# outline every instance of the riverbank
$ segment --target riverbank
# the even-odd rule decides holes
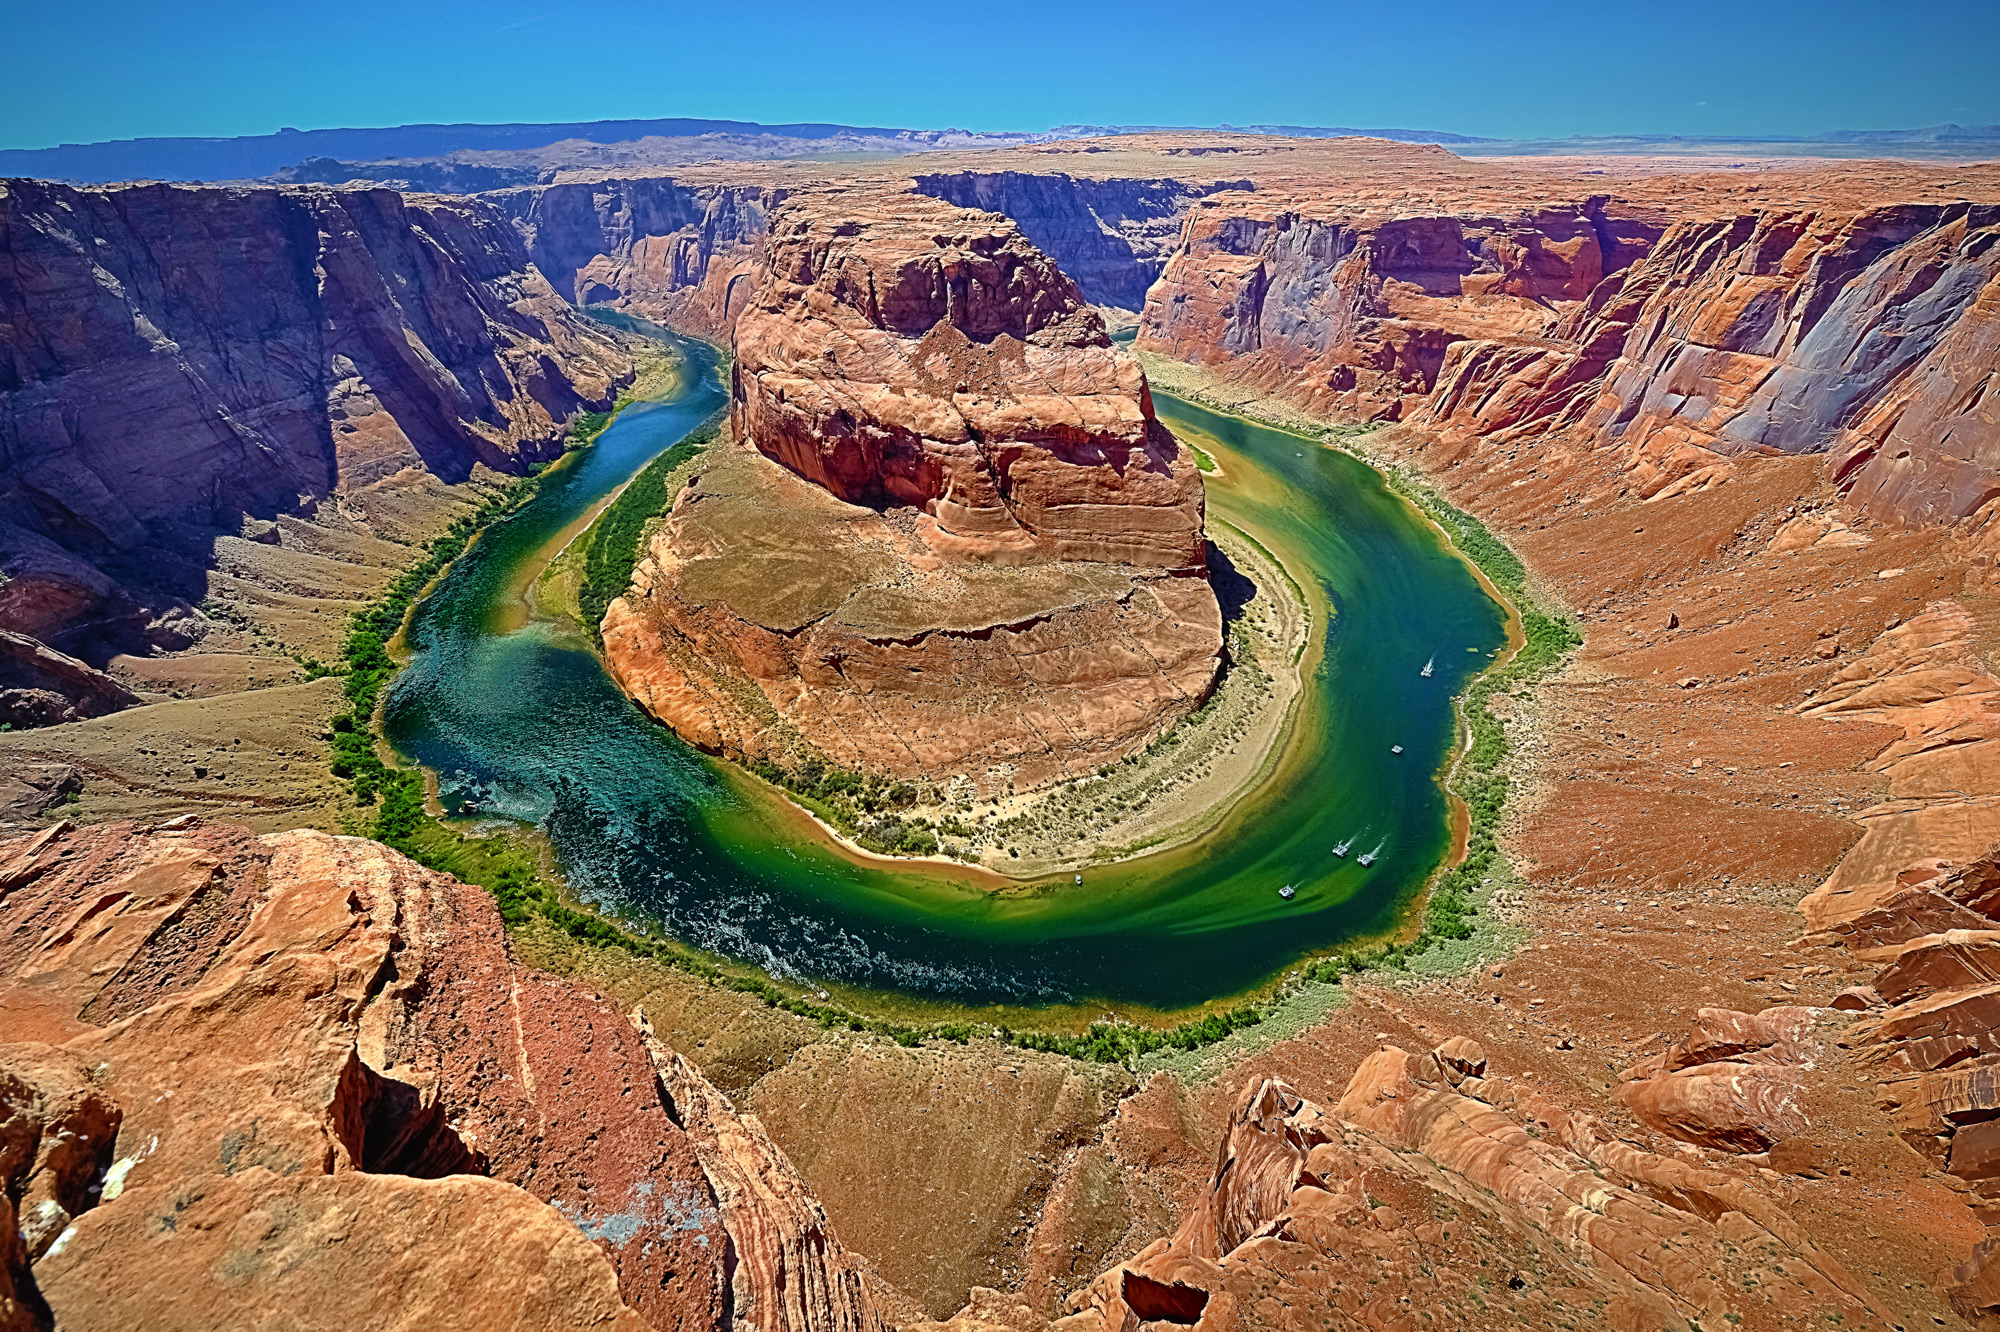
[[[1504,828],[1519,813],[1510,797],[1539,776],[1508,737],[1508,727],[1531,723],[1533,689],[1559,669],[1583,641],[1579,630],[1534,582],[1524,562],[1480,521],[1452,504],[1408,462],[1366,448],[1373,425],[1340,425],[1316,419],[1284,400],[1222,380],[1202,368],[1136,352],[1157,392],[1286,432],[1356,457],[1376,471],[1471,569],[1484,590],[1508,611],[1506,647],[1453,703],[1462,731],[1439,777],[1453,804],[1453,850],[1428,881],[1401,927],[1372,948],[1347,948],[1296,968],[1261,1002],[1266,1021],[1195,1051],[1161,1051],[1139,1061],[1138,1071],[1169,1071],[1191,1085],[1213,1080],[1262,1050],[1301,1036],[1347,1006],[1346,983],[1365,978],[1393,986],[1458,977],[1512,954],[1525,943],[1525,881],[1498,845]]]
[[[904,816],[904,824],[937,830],[944,855],[885,856],[860,844],[782,787],[758,780],[757,788],[797,810],[856,863],[985,870],[997,894],[1038,892],[1035,881],[1093,871],[1197,843],[1279,773],[1293,732],[1314,617],[1295,579],[1252,536],[1225,523],[1211,526],[1212,566],[1233,591],[1225,610],[1225,667],[1210,698],[1131,756],[1090,776],[991,799],[979,799],[966,790],[923,786]]]

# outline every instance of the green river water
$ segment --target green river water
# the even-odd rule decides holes
[[[624,700],[572,626],[504,614],[524,563],[647,462],[707,420],[724,400],[713,349],[689,341],[690,375],[671,399],[628,407],[596,443],[551,477],[534,502],[488,531],[414,610],[407,637],[415,655],[386,698],[386,732],[399,752],[435,771],[447,807],[540,826],[574,895],[602,909],[783,978],[958,1004],[1024,1006],[1101,1002],[1169,1013],[1253,989],[1301,958],[1393,927],[1450,846],[1449,808],[1439,778],[1458,736],[1451,700],[1505,643],[1505,613],[1439,535],[1362,462],[1299,437],[1156,394],[1160,416],[1218,460],[1224,476],[1208,480],[1209,512],[1248,532],[1283,562],[1310,601],[1315,635],[1292,739],[1273,776],[1196,844],[1005,894],[946,868],[861,865],[841,854],[754,780],[687,747]],[[1352,855],[1335,858],[1332,845],[1352,839]]]

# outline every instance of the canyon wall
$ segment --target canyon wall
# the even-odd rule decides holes
[[[1962,203],[1768,205],[1730,210],[1598,197],[1501,216],[1357,217],[1330,204],[1290,208],[1259,196],[1221,195],[1198,201],[1142,317],[1139,348],[1215,367],[1220,376],[1334,418],[1399,421],[1484,447],[1514,447],[1559,429],[1586,446],[1616,450],[1643,496],[1708,483],[1743,453],[1824,453],[1830,474],[1875,516],[1902,522],[1963,518],[2000,494],[2000,394],[1991,375],[2000,297],[2000,207]]]
[[[636,177],[562,183],[495,192],[482,196],[514,222],[536,267],[577,305],[609,304],[694,335],[725,342],[758,281],[768,211],[783,201],[787,191],[774,186],[684,183],[671,177]]]
[[[967,170],[953,173],[927,173],[914,176],[917,191],[961,207],[1001,213],[1013,218],[1031,242],[1057,262],[1092,303],[1137,311],[1179,240],[1183,217],[1194,200],[1222,191],[1253,189],[1251,180],[1199,182],[1172,178],[1097,178],[1053,172]]]
[[[1192,459],[1154,415],[1143,372],[1111,343],[1075,285],[1006,220],[891,191],[831,190],[798,197],[772,215],[766,276],[736,324],[732,437],[680,499],[603,628],[608,665],[627,691],[686,738],[709,749],[782,761],[809,750],[854,770],[1025,785],[1089,770],[1122,755],[1204,699],[1220,662],[1220,610],[1207,580],[1201,483]]]
[[[880,1332],[868,1271],[831,1234],[819,1203],[768,1138],[684,1061],[596,994],[514,964],[492,898],[371,842],[301,831],[256,838],[244,829],[183,818],[159,828],[58,826],[0,844],[0,1127],[0,1301],[9,1328],[186,1329],[273,1323],[298,1328],[616,1329],[637,1332]]]
[[[1283,395],[1318,413],[1364,419],[1394,419],[1422,404],[1436,384],[1450,346],[1469,339],[1536,345],[1558,342],[1565,314],[1648,252],[1666,227],[1658,211],[1599,196],[1541,202],[1518,211],[1410,213],[1362,203],[1345,207],[1333,191],[1330,198],[1224,195],[1204,200],[1188,215],[1181,240],[1143,310],[1138,347],[1200,364],[1228,363],[1229,378]]]
[[[533,267],[515,230],[491,207],[464,199],[302,188],[233,190],[154,185],[98,190],[13,180],[0,188],[0,626],[75,653],[183,646],[200,621],[175,592],[150,585],[154,547],[242,529],[246,517],[310,511],[326,495],[359,490],[413,469],[453,483],[483,468],[515,474],[560,452],[565,422],[583,407],[607,407],[634,367],[618,338],[574,312]]]

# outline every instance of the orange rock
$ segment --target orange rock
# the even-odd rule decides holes
[[[1131,1332],[1170,1323],[1215,1332],[1252,1326],[1290,1329],[1483,1325],[1491,1318],[1486,1293],[1500,1277],[1549,1320],[1562,1318],[1572,1298],[1602,1325],[1634,1329],[1754,1317],[1769,1297],[1788,1310],[1873,1324],[1888,1321],[1836,1261],[1813,1247],[1783,1212],[1736,1177],[1651,1155],[1611,1136],[1597,1121],[1533,1093],[1465,1073],[1469,1042],[1457,1041],[1421,1057],[1389,1047],[1363,1061],[1337,1106],[1327,1112],[1271,1079],[1247,1087],[1227,1131],[1214,1177],[1171,1240],[1156,1241],[1073,1297],[1063,1332]],[[1804,1038],[1791,1014],[1777,1013],[1768,1025],[1775,1045]]]
[[[1810,1009],[1781,1006],[1753,1015],[1712,1008],[1700,1009],[1691,1033],[1659,1054],[1628,1069],[1615,1095],[1644,1123],[1675,1138],[1707,1147],[1743,1153],[1761,1152],[1803,1131],[1809,1125],[1804,1106],[1806,1083],[1802,1067],[1815,1056]]]
[[[686,739],[706,749],[793,765],[817,756],[851,770],[1024,788],[1093,770],[1128,753],[1207,697],[1221,658],[1220,609],[1207,579],[1201,482],[1191,457],[1154,416],[1143,372],[1110,342],[1072,283],[1003,219],[911,197],[854,192],[796,198],[772,214],[768,277],[737,323],[732,418],[745,447],[715,446],[602,625],[607,663],[625,691]]]
[[[790,1322],[763,1302],[758,1327],[828,1326],[870,1332],[879,1325],[853,1263],[823,1228],[776,1256],[756,1246],[795,1234],[790,1218],[818,1206],[771,1147],[761,1169],[784,1187],[719,1199],[704,1155],[737,1129],[725,1105],[708,1104],[700,1134],[683,1125],[661,1086],[655,1047],[597,995],[513,966],[491,897],[370,842],[303,831],[256,838],[241,829],[184,818],[145,834],[126,824],[79,830],[65,824],[0,846],[0,1011],[31,1012],[60,1045],[0,1045],[0,1095],[16,1124],[68,1127],[22,1158],[0,1147],[10,1188],[24,1188],[35,1282],[61,1326],[190,1328],[235,1325],[255,1311],[294,1327],[712,1328],[730,1322],[744,1271],[780,1269],[790,1292]],[[682,1069],[679,1100],[693,1103],[707,1086]],[[76,1182],[96,1179],[99,1160],[110,1162],[96,1203]]]

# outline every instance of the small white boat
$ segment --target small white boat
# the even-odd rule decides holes
[[[1399,744],[1391,745],[1391,753],[1398,756],[1404,752],[1403,747]]]
[[[1378,844],[1376,848],[1358,857],[1358,863],[1363,866],[1369,866],[1377,859],[1382,849],[1382,844]]]
[[[1294,884],[1286,884],[1278,890],[1280,897],[1284,899],[1289,900],[1295,896],[1296,889]]]
[[[1424,666],[1420,671],[1420,675],[1425,678],[1430,678],[1433,674],[1435,660],[1434,655]]]
[[[1352,837],[1340,843],[1332,848],[1332,854],[1338,857],[1345,857],[1350,849],[1352,844]]]
[[[1075,875],[1075,883],[1080,885],[1083,881],[1083,877],[1080,873]]]

